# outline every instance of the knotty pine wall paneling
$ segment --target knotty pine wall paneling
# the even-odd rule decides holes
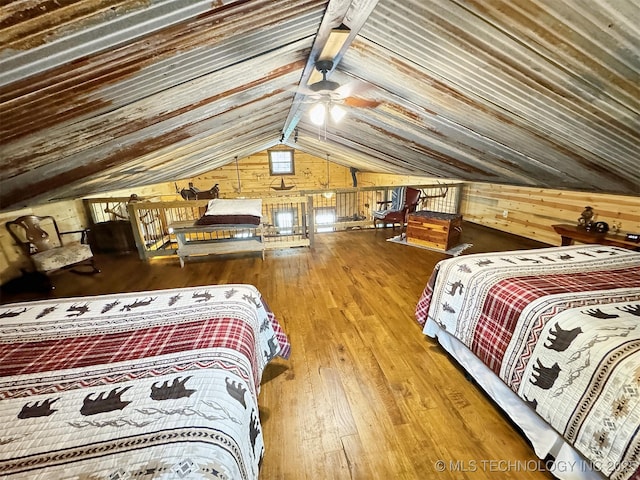
[[[207,190],[218,182],[221,198],[233,198],[241,196],[261,196],[276,192],[270,188],[279,185],[283,177],[286,185],[295,185],[291,193],[301,190],[313,190],[326,188],[328,180],[329,188],[347,188],[352,186],[352,179],[349,169],[324,158],[320,158],[297,151],[294,151],[295,175],[279,176],[271,176],[269,172],[268,152],[264,151],[246,158],[238,159],[238,167],[235,160],[225,166],[202,175],[180,179],[168,183],[144,186],[110,192],[100,192],[95,197],[128,197],[134,193],[145,200],[156,201],[167,201],[180,199],[179,190],[188,187],[188,182],[193,182],[194,186],[202,190]],[[42,216],[51,215],[56,218],[62,231],[81,230],[89,224],[81,199],[38,205],[18,210],[0,213],[0,221],[1,225],[22,215],[31,214]],[[20,268],[30,268],[29,260],[24,257],[4,227],[0,229],[0,285],[20,275]]]
[[[612,227],[614,223],[620,223],[622,233],[640,233],[640,196],[626,196],[559,190],[519,187],[492,184],[468,183],[463,190],[461,209],[465,220],[554,245],[560,245],[560,239],[550,225],[562,223],[576,225],[585,206],[591,206],[595,213],[595,220],[607,222]]]
[[[551,226],[558,223],[576,224],[585,206],[594,207],[596,221],[606,221],[611,227],[615,224],[621,224],[621,233],[640,233],[640,185],[638,196],[628,196],[513,186],[467,182],[462,192],[461,212],[465,220],[506,232],[554,245],[560,245],[560,239]],[[359,185],[365,186],[378,185],[419,185],[456,182],[453,180],[400,175],[361,173]]]
[[[256,196],[275,192],[272,188],[280,185],[282,178],[287,186],[293,185],[292,193],[303,190],[318,190],[326,187],[328,178],[329,188],[347,188],[352,186],[352,178],[348,168],[326,160],[295,150],[294,155],[295,175],[270,176],[268,152],[264,151],[246,158],[238,159],[237,168],[235,161],[210,172],[177,182],[180,188],[186,188],[189,182],[193,182],[194,186],[202,190],[208,190],[218,183],[221,198],[231,198],[239,196]]]
[[[625,196],[476,183],[467,183],[463,190],[461,208],[464,220],[554,245],[560,245],[560,239],[550,226],[556,223],[575,224],[585,206],[593,206],[598,221],[605,221],[611,225],[620,222],[622,232],[640,233],[640,196]],[[295,185],[291,192],[326,188],[328,177],[329,188],[347,188],[352,186],[352,177],[348,168],[329,161],[295,150],[295,175],[273,176],[269,175],[268,152],[264,151],[242,159],[201,175],[181,179],[168,183],[98,194],[99,197],[127,197],[133,193],[152,200],[170,200],[179,197],[179,190],[192,182],[198,189],[207,190],[218,182],[222,199],[243,196],[259,196],[275,192],[271,187],[278,186],[282,177],[287,185]],[[63,231],[83,229],[87,224],[81,200],[77,199],[27,208],[0,214],[0,224],[26,214],[51,215],[57,219]],[[453,180],[414,176],[357,172],[359,187],[406,185],[420,185],[457,182]],[[28,266],[4,228],[0,228],[0,284],[20,274],[20,269]]]

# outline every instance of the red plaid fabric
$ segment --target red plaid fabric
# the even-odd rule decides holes
[[[564,293],[619,288],[640,287],[640,278],[637,274],[637,267],[617,270],[563,274],[529,277],[516,277],[500,281],[490,288],[475,330],[471,350],[488,366],[495,372],[499,373],[505,351],[512,337],[518,318],[525,307],[531,302],[543,296]]]
[[[240,352],[250,360],[254,371],[257,371],[254,355],[255,338],[251,327],[242,320],[228,318],[216,318],[174,325],[167,325],[122,332],[14,344],[0,344],[0,376],[29,374],[133,360],[192,350],[220,347],[229,348]]]
[[[280,351],[278,355],[285,359],[289,359],[291,351],[291,346],[289,342],[288,338],[286,334],[272,312],[268,308],[265,303],[265,307],[267,308],[267,313],[268,317],[271,322],[277,340],[280,346]]]
[[[282,327],[271,310],[268,304],[264,298],[261,298],[261,301],[265,309],[275,335],[280,347],[280,351],[278,354],[281,358],[288,359],[290,356],[291,350],[291,346],[288,338]]]

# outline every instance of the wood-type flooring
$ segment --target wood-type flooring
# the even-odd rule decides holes
[[[544,479],[553,478],[520,433],[436,342],[424,336],[414,318],[414,308],[437,261],[449,257],[445,254],[384,241],[394,233],[389,229],[318,234],[315,247],[268,252],[264,261],[257,253],[191,260],[181,269],[177,257],[144,263],[134,255],[97,255],[102,274],[86,277],[67,272],[55,275],[53,296],[63,297],[158,289],[208,284],[247,283],[257,286],[289,336],[293,350],[289,360],[275,359],[264,372],[260,397],[260,409],[266,448],[260,480],[303,480]],[[462,241],[475,245],[464,253],[535,248],[549,246],[465,222]],[[37,295],[4,296],[1,303],[34,299]]]

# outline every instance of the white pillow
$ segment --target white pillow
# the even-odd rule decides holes
[[[249,215],[258,217],[262,217],[262,199],[213,199],[208,202],[208,206],[205,215]]]

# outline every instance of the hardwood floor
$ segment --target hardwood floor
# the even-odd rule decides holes
[[[54,296],[62,297],[222,283],[249,283],[257,286],[290,337],[293,352],[289,360],[276,359],[265,370],[260,397],[261,417],[267,450],[261,472],[261,480],[384,479],[488,479],[503,478],[540,479],[553,478],[539,465],[530,445],[434,341],[424,336],[414,317],[414,308],[436,262],[447,257],[443,254],[384,241],[393,233],[389,231],[356,231],[317,235],[315,247],[268,252],[264,261],[257,255],[211,257],[204,261],[191,261],[181,270],[177,258],[143,263],[134,256],[97,256],[102,274],[88,277],[65,273],[56,276]],[[465,223],[463,240],[475,245],[464,253],[541,247],[546,245]],[[2,303],[26,298],[3,295]]]

